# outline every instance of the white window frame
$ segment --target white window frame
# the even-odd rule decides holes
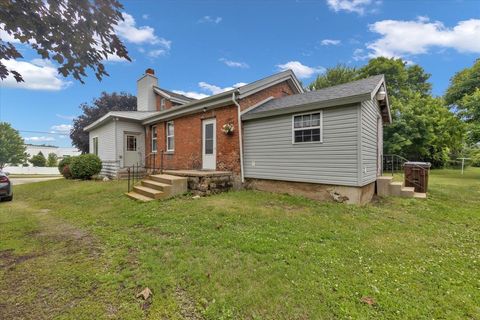
[[[306,144],[319,143],[323,143],[323,110],[316,110],[318,111],[313,111],[297,114],[293,114],[292,117],[292,144]],[[316,114],[317,113],[321,114],[320,115],[320,125],[318,126],[305,127],[299,128],[295,128],[294,124],[294,120],[296,116],[300,116]],[[295,142],[295,131],[306,130],[310,130],[312,129],[320,129],[320,141],[297,142]]]
[[[166,101],[166,99],[165,98],[161,98],[160,101],[160,109],[163,110],[165,109]]]
[[[157,153],[158,147],[158,137],[157,126],[155,125],[151,127],[151,152],[153,153]],[[155,149],[154,150],[154,145],[155,145]],[[154,143],[155,140],[155,144]]]
[[[174,152],[175,144],[174,139],[175,141],[174,135],[175,137],[174,130],[174,123],[173,121],[169,121],[167,122],[166,123],[165,131],[166,137],[166,146],[167,152]],[[173,130],[173,134],[169,135],[168,131],[168,127],[171,123]],[[173,144],[173,149],[169,144],[169,138],[172,138]]]
[[[93,154],[97,156],[98,156],[99,151],[99,147],[98,136],[96,136],[92,138],[92,144]]]

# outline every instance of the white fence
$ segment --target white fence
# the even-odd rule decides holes
[[[11,174],[22,174],[41,175],[58,175],[60,174],[57,167],[33,167],[13,166],[8,166],[3,169],[4,172]]]

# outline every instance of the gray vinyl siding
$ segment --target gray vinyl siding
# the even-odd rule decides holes
[[[361,115],[362,122],[361,129],[361,148],[362,174],[361,181],[363,185],[376,181],[377,173],[377,166],[378,158],[377,151],[378,145],[377,128],[379,113],[376,101],[369,100],[362,102]]]
[[[103,161],[112,161],[116,160],[115,132],[115,126],[114,121],[111,121],[89,132],[89,153],[93,153],[93,138],[98,136],[98,154],[99,158]]]
[[[353,186],[358,185],[359,177],[359,125],[360,105],[327,108],[323,109],[323,143],[316,143],[292,144],[292,118],[293,114],[281,115],[268,118],[253,119],[244,122],[244,174],[246,178],[254,178],[340,185]]]

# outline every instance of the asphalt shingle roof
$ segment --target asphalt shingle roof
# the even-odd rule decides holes
[[[270,100],[250,111],[246,114],[253,114],[287,108],[291,108],[302,105],[318,102],[323,102],[362,95],[371,93],[376,87],[382,79],[384,75],[376,75],[368,78],[347,83],[317,90],[283,97]]]
[[[173,92],[163,88],[159,88],[159,87],[157,88],[169,95],[175,98],[177,98],[183,100],[191,101],[196,100],[196,99],[189,97],[188,97],[184,95]]]

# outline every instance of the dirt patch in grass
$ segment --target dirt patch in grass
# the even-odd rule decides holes
[[[179,310],[180,314],[183,318],[183,319],[198,320],[204,319],[202,315],[196,310],[195,302],[185,289],[181,288],[182,287],[177,287],[175,291],[175,297],[177,302],[179,306]]]
[[[16,265],[28,260],[34,258],[38,256],[38,254],[37,254],[15,255],[13,249],[9,249],[1,251],[0,252],[0,269],[5,269],[14,268]]]

